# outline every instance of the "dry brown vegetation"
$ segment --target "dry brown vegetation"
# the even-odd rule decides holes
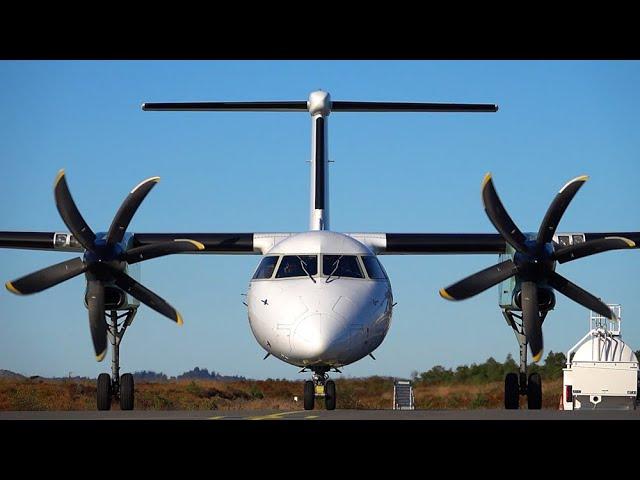
[[[301,381],[276,380],[260,381],[229,381],[186,380],[162,383],[151,383],[137,382],[136,389],[135,408],[141,410],[245,410],[262,409],[291,410],[302,409],[302,395],[303,385]],[[95,410],[96,387],[94,382],[80,382],[69,380],[28,379],[24,380],[2,379],[0,383],[0,410]],[[503,408],[503,381],[477,385],[460,384],[425,385],[419,382],[415,389],[416,409],[458,409]],[[393,381],[387,378],[371,377],[362,379],[337,379],[338,408],[375,409],[388,409],[392,407]],[[562,379],[543,383],[543,408],[557,409],[562,386]],[[520,405],[526,409],[526,398]],[[292,399],[297,395],[299,402]],[[114,404],[112,408],[117,409],[118,405]]]

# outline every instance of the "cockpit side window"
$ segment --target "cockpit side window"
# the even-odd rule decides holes
[[[252,279],[267,279],[271,278],[277,263],[279,256],[268,256],[263,258],[256,271]]]
[[[337,277],[364,278],[364,276],[357,261],[357,257],[352,255],[323,255],[323,274],[326,276]]]
[[[363,256],[362,259],[368,275],[372,279],[377,280],[381,280],[388,279],[387,275],[380,263],[378,259],[374,256]]]
[[[281,278],[300,277],[317,275],[318,271],[318,266],[317,255],[289,255],[283,257],[277,272],[276,278]]]

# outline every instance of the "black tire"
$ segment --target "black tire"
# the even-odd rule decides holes
[[[97,409],[103,411],[110,410],[112,391],[110,374],[103,373],[98,376],[97,383]]]
[[[304,388],[304,410],[313,410],[315,401],[315,387],[313,381],[305,381]]]
[[[519,385],[518,374],[514,373],[508,373],[505,378],[504,403],[505,409],[519,409]]]
[[[133,410],[134,406],[134,383],[133,374],[128,373],[121,375],[120,382],[120,410]]]
[[[528,379],[527,393],[528,401],[528,409],[533,410],[538,410],[542,408],[542,383],[541,376],[536,373],[532,373]]]
[[[328,410],[335,410],[337,397],[336,396],[336,387],[334,381],[330,380],[325,383],[325,408]]]

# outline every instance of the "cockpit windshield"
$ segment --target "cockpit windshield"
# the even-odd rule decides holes
[[[256,271],[252,279],[267,279],[271,278],[279,257],[277,256],[268,256],[263,258]]]
[[[276,278],[281,278],[302,277],[307,276],[312,277],[318,273],[318,266],[317,255],[288,255],[283,257],[277,272]]]
[[[350,255],[323,255],[323,274],[328,277],[339,277],[364,278],[363,274],[358,263],[356,256]]]
[[[387,275],[384,270],[377,258],[374,256],[363,256],[362,259],[366,270],[370,278],[376,280],[381,280],[388,279]]]
[[[356,255],[321,254],[322,270],[318,267],[319,259],[317,254],[309,254],[307,255],[287,255],[283,256],[271,255],[263,258],[256,270],[252,280],[281,279],[301,277],[307,277],[316,284],[317,277],[326,277],[326,283],[331,282],[339,278],[347,278],[381,280],[389,280],[386,273],[376,257],[367,255],[360,256]]]

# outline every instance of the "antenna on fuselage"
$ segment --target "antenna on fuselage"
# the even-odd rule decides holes
[[[320,90],[311,93],[307,101],[272,101],[250,102],[182,102],[142,103],[143,111],[230,111],[309,112],[312,118],[311,159],[310,230],[329,230],[328,162],[328,118],[331,112],[491,112],[497,112],[498,106],[494,104],[474,104],[407,102],[371,102],[349,101],[332,101],[328,92]]]

